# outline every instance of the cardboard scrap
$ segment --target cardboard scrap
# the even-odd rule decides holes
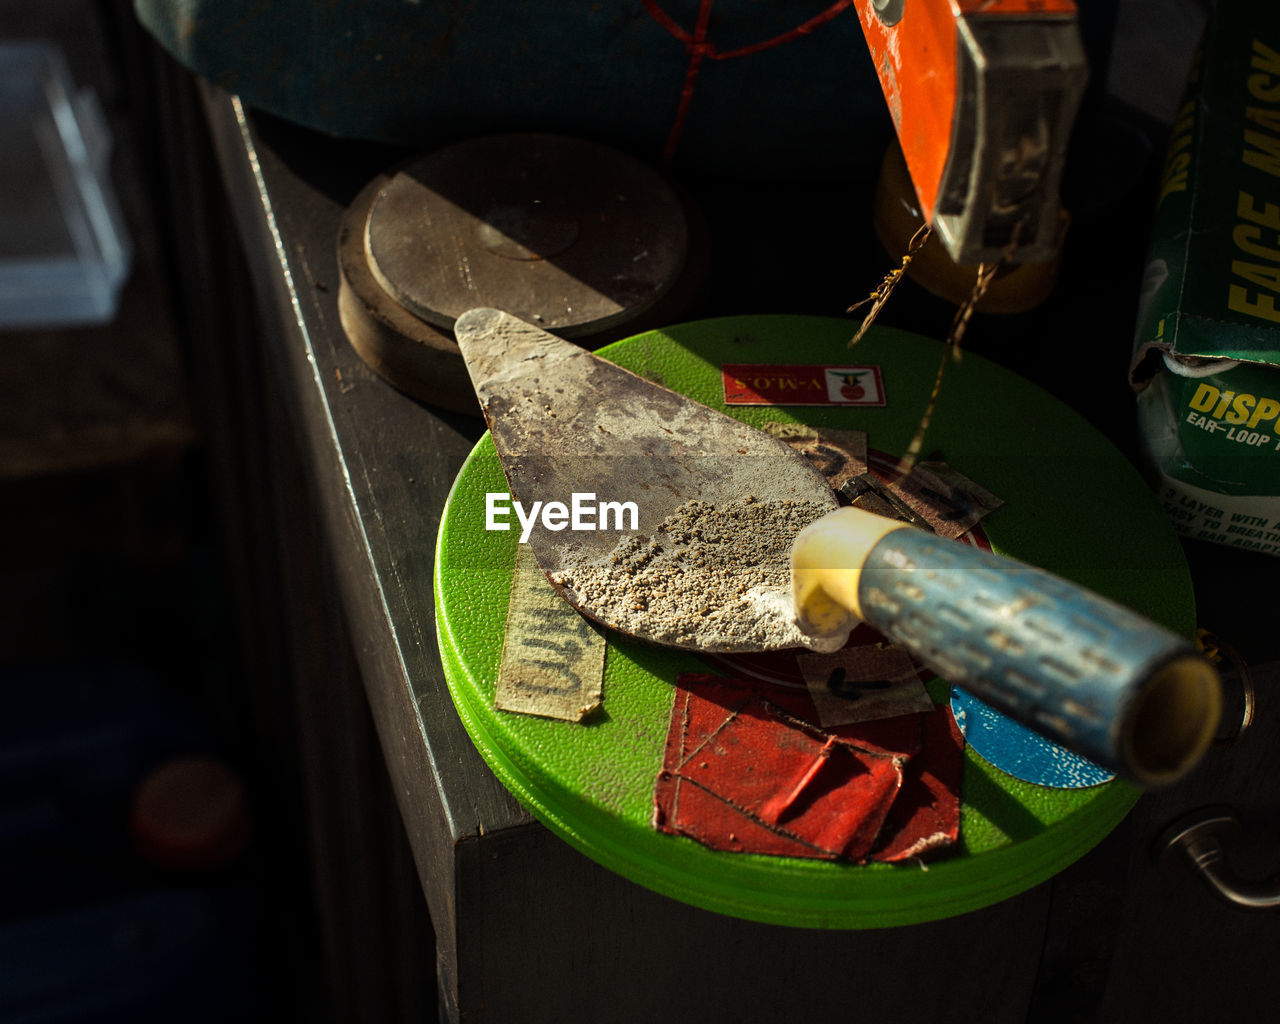
[[[926,460],[917,463],[903,479],[888,485],[908,506],[925,520],[939,536],[954,540],[967,532],[991,511],[1003,504],[1003,500],[983,488],[942,461]]]
[[[904,649],[884,642],[847,647],[830,654],[798,654],[796,660],[813,701],[820,725],[828,727],[931,711],[933,703],[919,677],[914,661]]]
[[[663,832],[687,836],[717,850],[860,861],[918,856],[954,842],[958,834],[961,740],[942,732],[950,718],[949,708],[826,730],[815,725],[816,712],[806,691],[696,673],[680,676],[663,761],[655,787],[654,826]],[[928,752],[921,749],[923,723],[931,743]]]
[[[796,423],[765,423],[762,429],[803,454],[828,481],[833,490],[838,491],[845,482],[867,471],[867,435],[864,431],[833,428],[818,428]]]
[[[960,473],[936,456],[918,462],[904,478],[878,480],[870,470],[868,438],[864,431],[809,426],[803,424],[767,423],[762,429],[804,454],[826,478],[834,491],[849,498],[859,495],[861,500],[853,502],[876,513],[926,526],[940,536],[955,539],[968,531],[990,512],[1002,505],[1003,500]],[[871,489],[859,485],[859,478],[874,485]]]
[[[929,532],[935,532],[932,525],[894,492],[889,483],[869,472],[865,472],[844,483],[837,494],[853,506],[880,516],[900,520],[911,524]]]
[[[493,702],[497,709],[579,722],[600,704],[607,640],[552,588],[526,544],[517,549],[503,648]]]

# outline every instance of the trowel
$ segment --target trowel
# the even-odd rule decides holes
[[[843,645],[854,625],[864,621],[945,679],[1053,740],[1142,784],[1168,783],[1199,761],[1217,729],[1222,694],[1215,670],[1186,640],[1122,606],[1036,567],[934,535],[911,524],[840,505],[823,475],[786,443],[496,309],[474,309],[459,316],[454,330],[508,482],[518,523],[496,521],[502,495],[494,495],[492,528],[519,528],[547,578],[579,612],[618,632],[696,651],[751,651],[796,647],[830,651]],[[705,530],[671,527],[694,510],[748,523],[732,516],[751,508],[768,510],[765,542],[744,528]],[[707,585],[706,560],[718,551],[726,566],[762,582],[745,590]],[[702,618],[670,626],[672,606],[687,606],[693,590],[703,597]],[[762,550],[779,565],[740,563],[742,549]],[[667,581],[667,589],[627,590],[645,574]],[[703,570],[683,573],[697,559]]]

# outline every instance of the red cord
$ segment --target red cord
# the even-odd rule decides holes
[[[838,15],[851,4],[853,0],[837,0],[827,9],[793,29],[769,39],[732,50],[721,52],[706,38],[713,0],[701,0],[694,32],[690,34],[671,18],[659,5],[656,0],[640,0],[647,12],[665,30],[684,45],[689,61],[675,118],[663,152],[663,163],[668,164],[673,157],[683,130],[699,73],[704,59],[721,60],[747,56],[764,51],[809,34]]]

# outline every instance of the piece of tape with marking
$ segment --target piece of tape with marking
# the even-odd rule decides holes
[[[905,477],[888,485],[898,497],[929,523],[937,535],[954,540],[968,531],[990,512],[1003,504],[1002,500],[942,461],[925,460],[916,464]]]
[[[918,674],[910,655],[904,650],[892,645],[878,643],[846,648],[826,655],[798,654],[797,662],[813,700],[821,725],[825,728],[895,717],[901,715],[933,711],[933,703]]]
[[[576,722],[581,720],[602,703],[602,684],[607,643],[605,637],[563,599],[547,581],[527,545],[519,545],[512,581],[504,642],[493,703],[497,709]]]

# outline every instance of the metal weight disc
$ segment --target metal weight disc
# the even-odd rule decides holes
[[[419,400],[454,411],[480,415],[470,381],[451,331],[441,330],[416,317],[382,290],[369,267],[363,244],[364,225],[374,198],[390,179],[382,175],[367,186],[352,203],[343,218],[338,240],[340,279],[338,309],[344,332],[361,359],[392,385]]]
[[[704,228],[682,197],[655,171],[614,149],[578,139],[542,134],[516,134],[473,139],[423,156],[372,182],[349,207],[339,239],[340,310],[345,331],[362,358],[394,385],[421,400],[461,411],[476,412],[470,384],[451,332],[455,317],[476,305],[500,308],[590,348],[677,317],[699,285],[705,256]]]
[[[437,152],[400,171],[376,197],[366,225],[365,246],[371,269],[384,289],[420,318],[447,330],[460,313],[501,296],[505,310],[568,337],[599,330],[651,307],[672,287],[684,264],[687,230],[681,202],[657,174],[627,156],[595,143],[549,135],[509,135],[476,139]]]

